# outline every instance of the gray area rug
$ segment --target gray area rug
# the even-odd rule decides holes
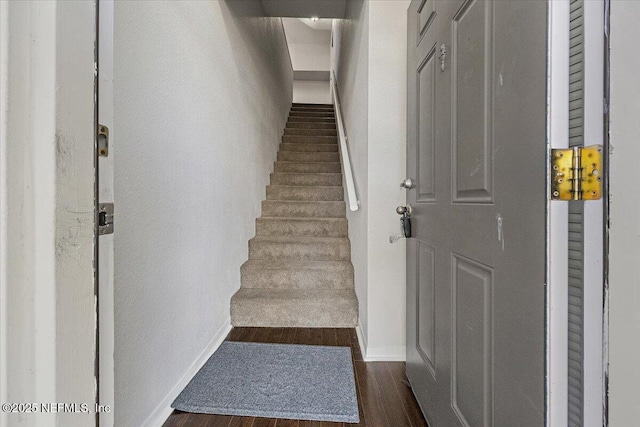
[[[225,341],[200,370],[171,405],[179,411],[213,414],[357,423],[359,418],[354,375],[350,347],[340,347],[231,342]]]

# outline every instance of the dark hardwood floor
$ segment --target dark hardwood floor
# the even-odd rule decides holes
[[[406,378],[404,362],[363,362],[355,330],[351,329],[319,329],[283,328],[233,328],[226,340],[233,341],[340,346],[350,346],[352,350],[360,415],[360,424],[354,424],[246,417],[183,413],[175,410],[165,423],[164,427],[325,427],[334,426],[409,427],[428,426],[420,410],[411,391],[403,382]]]

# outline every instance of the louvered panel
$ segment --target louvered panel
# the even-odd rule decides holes
[[[579,362],[573,361],[574,360],[569,360],[569,369],[574,370],[581,368]]]
[[[583,287],[584,246],[583,235],[583,206],[581,202],[569,202],[569,263],[568,278],[569,290],[568,311],[569,315],[568,334],[568,426],[573,427],[583,426],[583,372],[584,338],[583,328],[584,322]],[[572,0],[570,4],[570,43],[569,60],[570,64],[569,73],[569,146],[584,146],[583,134],[584,130],[584,71],[583,0]]]
[[[582,65],[578,63],[574,64],[570,64],[569,72],[570,76],[570,78],[573,77],[575,77],[575,74],[582,74]]]

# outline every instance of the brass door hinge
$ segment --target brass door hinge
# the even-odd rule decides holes
[[[603,149],[602,144],[582,147],[575,147],[567,149],[552,149],[551,156],[551,188],[550,195],[552,200],[597,200],[602,197],[603,163]]]

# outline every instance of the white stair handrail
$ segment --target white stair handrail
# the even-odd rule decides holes
[[[332,70],[332,82],[331,87],[333,95],[333,100],[336,120],[338,133],[340,154],[343,176],[344,178],[348,204],[351,211],[356,211],[359,209],[360,203],[358,199],[350,157],[347,142],[347,138],[344,126],[342,115],[336,78],[335,74]]]

